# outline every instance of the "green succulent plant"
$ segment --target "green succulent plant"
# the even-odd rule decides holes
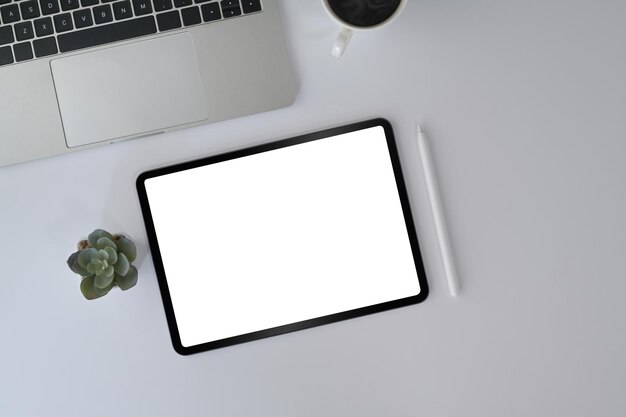
[[[87,240],[79,243],[79,250],[71,255],[66,262],[72,271],[83,277],[80,286],[82,294],[89,300],[101,297],[107,294],[115,285],[119,286],[122,290],[126,290],[134,286],[137,282],[138,275],[136,267],[130,264],[136,259],[136,246],[131,240],[122,235],[113,235],[103,229],[96,229],[89,235]]]

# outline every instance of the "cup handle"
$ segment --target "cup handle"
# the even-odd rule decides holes
[[[352,37],[353,33],[349,28],[343,28],[338,35],[334,45],[333,46],[331,52],[332,56],[338,58],[342,56],[346,48]]]

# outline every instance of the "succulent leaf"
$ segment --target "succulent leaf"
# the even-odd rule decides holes
[[[101,248],[98,252],[99,254],[99,258],[102,260],[109,261],[109,253],[106,251],[102,249]]]
[[[97,245],[97,241],[102,237],[106,237],[110,239],[112,242],[114,238],[112,235],[106,231],[101,229],[95,229],[88,237],[88,241],[91,247],[96,247]]]
[[[115,272],[114,267],[111,265],[109,265],[104,271],[104,275],[105,275],[108,277],[113,277],[113,276]]]
[[[114,249],[114,250],[118,250],[116,245],[112,240],[107,237],[102,237],[97,240],[95,247],[98,249],[105,249],[106,247],[110,247]]]
[[[93,259],[97,259],[98,255],[98,250],[93,248],[89,248],[79,252],[77,259],[80,266],[89,270],[88,266],[91,262]]]
[[[120,253],[118,257],[117,262],[114,266],[115,271],[118,275],[122,276],[126,275],[129,269],[130,265],[130,264],[126,256],[122,253]]]
[[[104,273],[105,269],[109,266],[107,262],[99,259],[95,259],[90,263],[95,266],[95,271],[96,275],[99,275]]]
[[[138,273],[136,267],[131,265],[125,275],[121,276],[117,274],[115,276],[115,280],[120,288],[125,291],[132,287],[136,285],[138,278]]]
[[[80,286],[81,291],[84,296],[87,300],[97,299],[100,295],[99,295],[95,292],[93,288],[93,284],[94,278],[92,277],[87,277],[82,280]]]
[[[110,273],[104,272],[106,273],[100,274],[95,276],[94,281],[94,287],[99,290],[101,290],[105,289],[109,286],[110,286],[113,281],[114,277],[113,268],[109,266],[110,270]]]
[[[103,288],[102,289],[98,288],[94,285],[95,277],[85,277],[81,282],[80,288],[82,293],[86,299],[91,300],[101,297],[105,295],[109,292],[113,285],[113,283],[107,287]]]
[[[127,258],[129,262],[135,261],[137,252],[135,244],[129,239],[124,237],[121,237],[115,242],[117,246],[118,251],[124,254]]]
[[[117,253],[114,249],[110,247],[107,247],[103,249],[105,250],[108,255],[108,263],[114,265],[117,261],[118,257]]]
[[[100,289],[94,285],[94,291],[97,293],[104,295],[108,294],[108,292],[112,289],[115,284],[113,281],[112,281],[110,285],[103,289]],[[95,281],[95,276],[94,279]]]
[[[70,256],[67,261],[67,263],[70,269],[75,273],[84,277],[86,276],[93,275],[78,263],[78,256],[80,252],[79,250],[71,255]]]

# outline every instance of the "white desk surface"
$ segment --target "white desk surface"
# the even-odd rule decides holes
[[[0,242],[0,332],[0,415],[5,416],[375,416],[623,416],[626,411],[626,278],[626,60],[624,52],[626,3],[620,0],[468,1],[411,0],[397,21],[375,33],[357,34],[342,60],[331,58],[329,50],[337,30],[317,0],[283,1],[282,8],[294,69],[301,89],[295,104],[286,109],[0,169],[2,235]],[[143,170],[372,117],[385,115],[395,126],[432,292],[423,304],[187,357],[179,356],[172,350],[133,181]],[[127,292],[115,291],[95,302],[86,302],[79,291],[79,279],[64,264],[77,239],[97,227],[127,232],[137,240],[142,257],[138,286]],[[414,123],[420,118],[429,134],[463,290],[458,300],[448,296],[414,141]]]

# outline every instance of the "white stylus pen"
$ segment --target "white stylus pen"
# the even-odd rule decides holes
[[[435,228],[441,252],[442,259],[450,295],[454,296],[458,296],[459,292],[459,283],[453,259],[449,237],[443,213],[439,191],[434,173],[434,169],[431,155],[426,136],[422,128],[421,124],[417,123],[417,144],[420,156],[425,178],[427,190],[433,214]]]

